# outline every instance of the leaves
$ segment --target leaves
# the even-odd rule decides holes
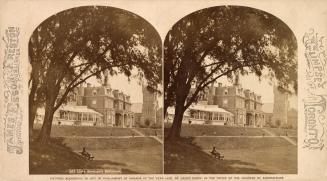
[[[122,73],[130,77],[134,69],[143,72],[144,78],[150,85],[155,86],[161,82],[161,41],[159,35],[151,25],[139,16],[123,10],[115,8],[98,6],[86,6],[66,10],[58,13],[47,19],[39,25],[32,35],[29,44],[29,53],[32,70],[37,76],[31,77],[31,81],[37,82],[40,85],[53,78],[56,85],[51,85],[60,88],[65,88],[67,93],[92,76],[102,78],[101,72],[107,70],[112,74]],[[49,87],[43,91],[46,91],[54,87]]]
[[[253,73],[259,77],[268,76],[279,85],[279,87],[285,91],[292,92],[297,92],[297,68],[296,56],[297,46],[295,36],[288,26],[279,19],[274,16],[263,11],[247,7],[233,6],[218,6],[200,10],[186,16],[176,23],[167,34],[164,44],[164,94],[165,107],[173,105],[183,101],[185,109],[198,99],[198,96],[212,83],[224,76],[232,80],[236,72],[243,75]]]

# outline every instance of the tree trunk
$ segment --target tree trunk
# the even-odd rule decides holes
[[[48,83],[48,87],[46,95],[45,109],[45,114],[41,131],[39,135],[38,140],[40,143],[45,144],[49,142],[50,140],[50,136],[53,119],[54,113],[56,110],[54,107],[56,101],[59,93],[59,88],[55,86],[54,87],[50,79],[50,81]]]
[[[36,113],[37,107],[35,99],[36,95],[37,86],[33,81],[32,84],[31,91],[28,97],[28,113],[29,131],[29,136],[32,137],[33,133],[34,121]]]
[[[34,104],[29,103],[29,136],[32,137],[33,135],[34,122],[37,110],[37,106]]]
[[[168,105],[164,103],[164,111],[163,109],[164,113],[163,112],[164,119],[165,119],[167,115]]]
[[[39,133],[38,141],[43,144],[45,144],[49,142],[50,141],[50,137],[52,124],[54,112],[54,103],[55,102],[51,103],[52,101],[47,102],[45,108],[45,114],[43,123],[40,134]]]
[[[170,129],[167,139],[172,141],[177,139],[180,138],[181,129],[183,117],[185,110],[183,104],[176,104],[175,110],[175,114],[172,126]]]

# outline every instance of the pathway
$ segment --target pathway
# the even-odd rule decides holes
[[[163,141],[156,136],[145,136],[144,134],[137,130],[133,128],[130,129],[132,130],[137,134],[140,136],[145,137],[152,137],[153,138],[161,144],[163,144]]]
[[[298,144],[293,140],[286,136],[279,136],[283,138],[290,143],[295,146]],[[264,131],[271,136],[276,136],[276,135],[268,130],[263,128],[262,130]]]

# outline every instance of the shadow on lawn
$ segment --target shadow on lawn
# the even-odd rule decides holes
[[[209,152],[205,152],[198,146],[194,142],[194,137],[183,137],[172,141],[165,139],[164,146],[164,170],[166,174],[268,174],[260,169],[252,168],[257,164],[242,161],[238,160],[219,160],[212,157]],[[169,130],[165,127],[165,134]]]
[[[30,159],[29,162],[29,170],[30,174],[68,174],[69,169],[95,169],[116,168],[120,166],[126,166],[126,164],[112,161],[108,160],[87,160],[80,155],[76,153],[64,143],[64,138],[52,138],[50,143],[45,145],[38,143],[35,138],[30,138],[30,144],[29,155]],[[125,168],[121,168],[122,173],[136,174],[138,173]]]

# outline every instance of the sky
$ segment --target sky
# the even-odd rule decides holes
[[[188,2],[186,3],[182,1],[167,1],[163,3],[160,1],[154,1],[150,3],[145,1],[135,2],[131,1],[128,3],[120,1],[111,1],[110,6],[124,9],[139,15],[142,17],[154,26],[160,35],[162,40],[164,40],[168,31],[178,20],[191,13],[200,9],[212,6],[217,6],[217,2],[213,1],[205,3],[198,1]],[[28,8],[33,9],[42,9],[42,11],[29,11],[31,19],[20,22],[29,23],[28,29],[24,33],[29,36],[39,24],[47,18],[56,13],[66,9],[83,5],[81,4],[89,5],[88,1],[82,2],[72,2],[67,3],[51,3],[40,5],[42,4],[30,4]],[[115,89],[120,89],[131,96],[131,102],[142,102],[142,87],[134,80],[128,81],[126,76],[121,75],[109,77],[111,87]],[[296,19],[294,19],[294,12],[290,11],[288,6],[283,5],[278,8],[271,6],[271,2],[263,2],[251,4],[251,7],[257,8],[268,12],[276,16],[288,24],[292,29],[296,30],[298,25]],[[262,102],[273,102],[273,89],[271,85],[269,85],[267,80],[262,80],[260,83],[257,78],[253,76],[240,77],[240,79],[243,87],[253,90],[262,96]],[[95,85],[99,85],[94,78],[88,81],[89,82]],[[295,105],[297,98],[291,98],[291,106]],[[16,10],[24,12],[27,8],[22,6],[21,9]],[[229,83],[225,80],[219,80],[227,85]],[[162,104],[162,97],[159,98],[159,104]],[[103,2],[102,5],[110,5],[106,2]],[[145,12],[144,8],[145,4],[147,8]],[[160,15],[165,14],[164,18]],[[227,4],[235,4],[230,2]],[[184,8],[180,8],[182,4]]]
[[[252,74],[248,74],[250,75],[240,76],[240,80],[239,78],[242,87],[246,89],[249,89],[257,94],[261,95],[262,96],[261,99],[263,103],[273,103],[274,101],[273,86],[267,78],[261,78],[261,80],[256,76]],[[297,110],[297,96],[293,96],[295,95],[289,97],[289,101],[291,109],[292,108],[296,108]],[[228,79],[223,77],[217,81],[223,83],[223,85],[227,85],[228,86],[233,84],[227,80]]]
[[[262,103],[273,103],[274,98],[273,91],[273,86],[266,77],[260,80],[254,75],[250,74],[245,76],[240,76],[240,82],[243,88],[248,89],[262,96]],[[138,80],[132,78],[129,80],[124,74],[119,74],[114,76],[109,77],[109,82],[112,89],[118,89],[131,96],[131,103],[139,103],[143,102],[142,87],[138,82]],[[292,96],[289,99],[291,109],[292,108],[297,108],[297,96]],[[100,83],[94,78],[90,78],[87,82],[92,84],[94,86],[100,86]],[[223,77],[216,82],[220,82],[224,85],[231,85],[233,84]],[[162,102],[163,97],[161,95],[158,99],[158,103],[161,108],[163,101]]]
[[[137,79],[133,78],[132,77],[129,81],[128,78],[123,74],[117,74],[119,75],[109,76],[109,82],[112,89],[117,89],[122,91],[126,94],[130,95],[131,103],[142,103],[143,101],[142,86]],[[87,83],[91,83],[94,86],[99,86],[101,85],[97,79],[93,77],[86,81]],[[158,101],[159,107],[162,107],[162,96],[158,96]]]

